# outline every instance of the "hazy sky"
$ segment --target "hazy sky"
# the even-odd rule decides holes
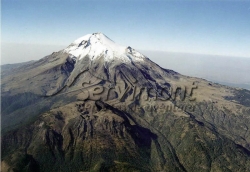
[[[26,57],[18,57],[22,48],[31,49],[34,51],[41,45],[55,47],[64,47],[68,45],[77,38],[86,34],[96,32],[102,32],[116,42],[123,45],[129,45],[137,49],[195,53],[210,54],[250,57],[250,1],[197,1],[169,1],[121,0],[111,1],[97,0],[91,1],[69,0],[65,1],[59,0],[2,0],[2,56],[2,63],[12,62],[13,57],[19,61]],[[39,58],[47,54],[41,53],[35,59]],[[31,56],[27,54],[27,58]],[[37,50],[38,54],[41,51]],[[59,49],[55,48],[55,51]]]
[[[182,53],[175,53],[155,51],[145,51],[141,51],[148,56],[153,61],[165,68],[174,70],[180,73],[185,75],[203,78],[211,81],[228,84],[235,86],[242,87],[250,89],[250,76],[249,78],[250,70],[250,58],[238,57],[219,56],[211,55],[194,54]]]

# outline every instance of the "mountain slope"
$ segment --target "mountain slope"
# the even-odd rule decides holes
[[[121,46],[116,44],[103,34],[99,33],[87,35],[76,40],[65,49],[45,57],[38,61],[25,64],[10,70],[2,70],[2,127],[3,131],[2,142],[2,171],[125,171],[250,171],[250,135],[249,131],[250,123],[250,92],[246,90],[239,90],[206,81],[202,79],[184,76],[174,71],[162,68],[140,53],[130,47]]]

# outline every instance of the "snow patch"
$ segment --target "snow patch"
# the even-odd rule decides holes
[[[67,47],[64,51],[74,56],[79,60],[83,59],[87,54],[93,60],[97,59],[98,57],[103,56],[105,60],[105,61],[109,62],[115,60],[119,60],[123,62],[131,62],[131,60],[141,61],[145,58],[142,54],[136,51],[130,47],[120,46],[122,45],[117,44],[110,39],[108,37],[101,33],[96,33],[92,34],[89,34],[79,38]],[[128,54],[133,56],[132,57],[131,59],[128,56]]]

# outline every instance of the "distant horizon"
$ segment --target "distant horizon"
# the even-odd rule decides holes
[[[37,60],[46,56],[54,52],[56,52],[65,49],[70,44],[66,45],[62,45],[44,44],[38,44],[22,43],[18,43],[2,42],[1,53],[2,57],[1,58],[0,65],[19,63],[20,63],[32,60]],[[145,51],[169,53],[188,54],[195,55],[214,56],[226,57],[241,58],[249,58],[250,60],[250,56],[236,56],[232,55],[214,54],[206,54],[194,52],[188,52],[168,51],[161,50],[141,49],[137,49],[133,47],[131,47],[139,51]],[[13,45],[15,48],[14,44],[23,46],[27,49],[33,49],[37,47],[39,47],[39,49],[38,53],[40,53],[41,54],[36,54],[36,58],[32,58],[35,57],[29,54],[31,53],[22,48],[23,52],[20,49],[15,57],[9,58],[14,55],[10,53],[15,53],[17,52],[13,52]],[[27,60],[22,60],[20,61],[19,55],[20,51],[22,54],[26,54],[28,56]],[[36,48],[35,50],[32,51],[36,51]],[[30,47],[33,46],[35,47]],[[12,55],[7,55],[10,54]],[[49,46],[49,50],[48,48]]]
[[[208,80],[212,82],[216,82],[224,85],[243,88],[250,90],[250,78],[247,76],[250,72],[250,68],[247,66],[250,65],[250,58],[246,57],[238,57],[217,55],[201,54],[194,53],[172,52],[159,51],[149,50],[137,50],[162,67],[168,69],[170,69],[187,76],[202,78]],[[46,54],[39,56],[37,58],[33,58],[32,53],[29,53],[31,58],[26,60],[22,58],[12,63],[6,63],[0,65],[10,65],[16,63],[21,63],[30,61],[34,60],[38,60],[44,57],[60,50],[67,47],[65,46],[54,46],[46,45],[48,46],[41,45],[40,50],[46,50],[43,48],[49,46],[53,50]],[[27,51],[22,48],[23,52],[21,56],[24,56]],[[33,50],[36,55],[37,50]],[[223,62],[226,58],[227,63]],[[217,61],[216,66],[214,61]]]

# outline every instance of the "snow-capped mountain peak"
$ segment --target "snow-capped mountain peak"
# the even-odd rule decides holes
[[[105,61],[120,60],[124,62],[130,62],[132,58],[133,60],[140,61],[144,59],[145,57],[140,53],[136,51],[130,47],[122,46],[114,42],[105,35],[101,33],[95,33],[91,34],[88,34],[84,36],[77,39],[64,50],[66,52],[72,55],[78,59],[79,61],[83,58],[88,55],[92,60],[98,59],[99,57],[103,56],[105,60]]]

